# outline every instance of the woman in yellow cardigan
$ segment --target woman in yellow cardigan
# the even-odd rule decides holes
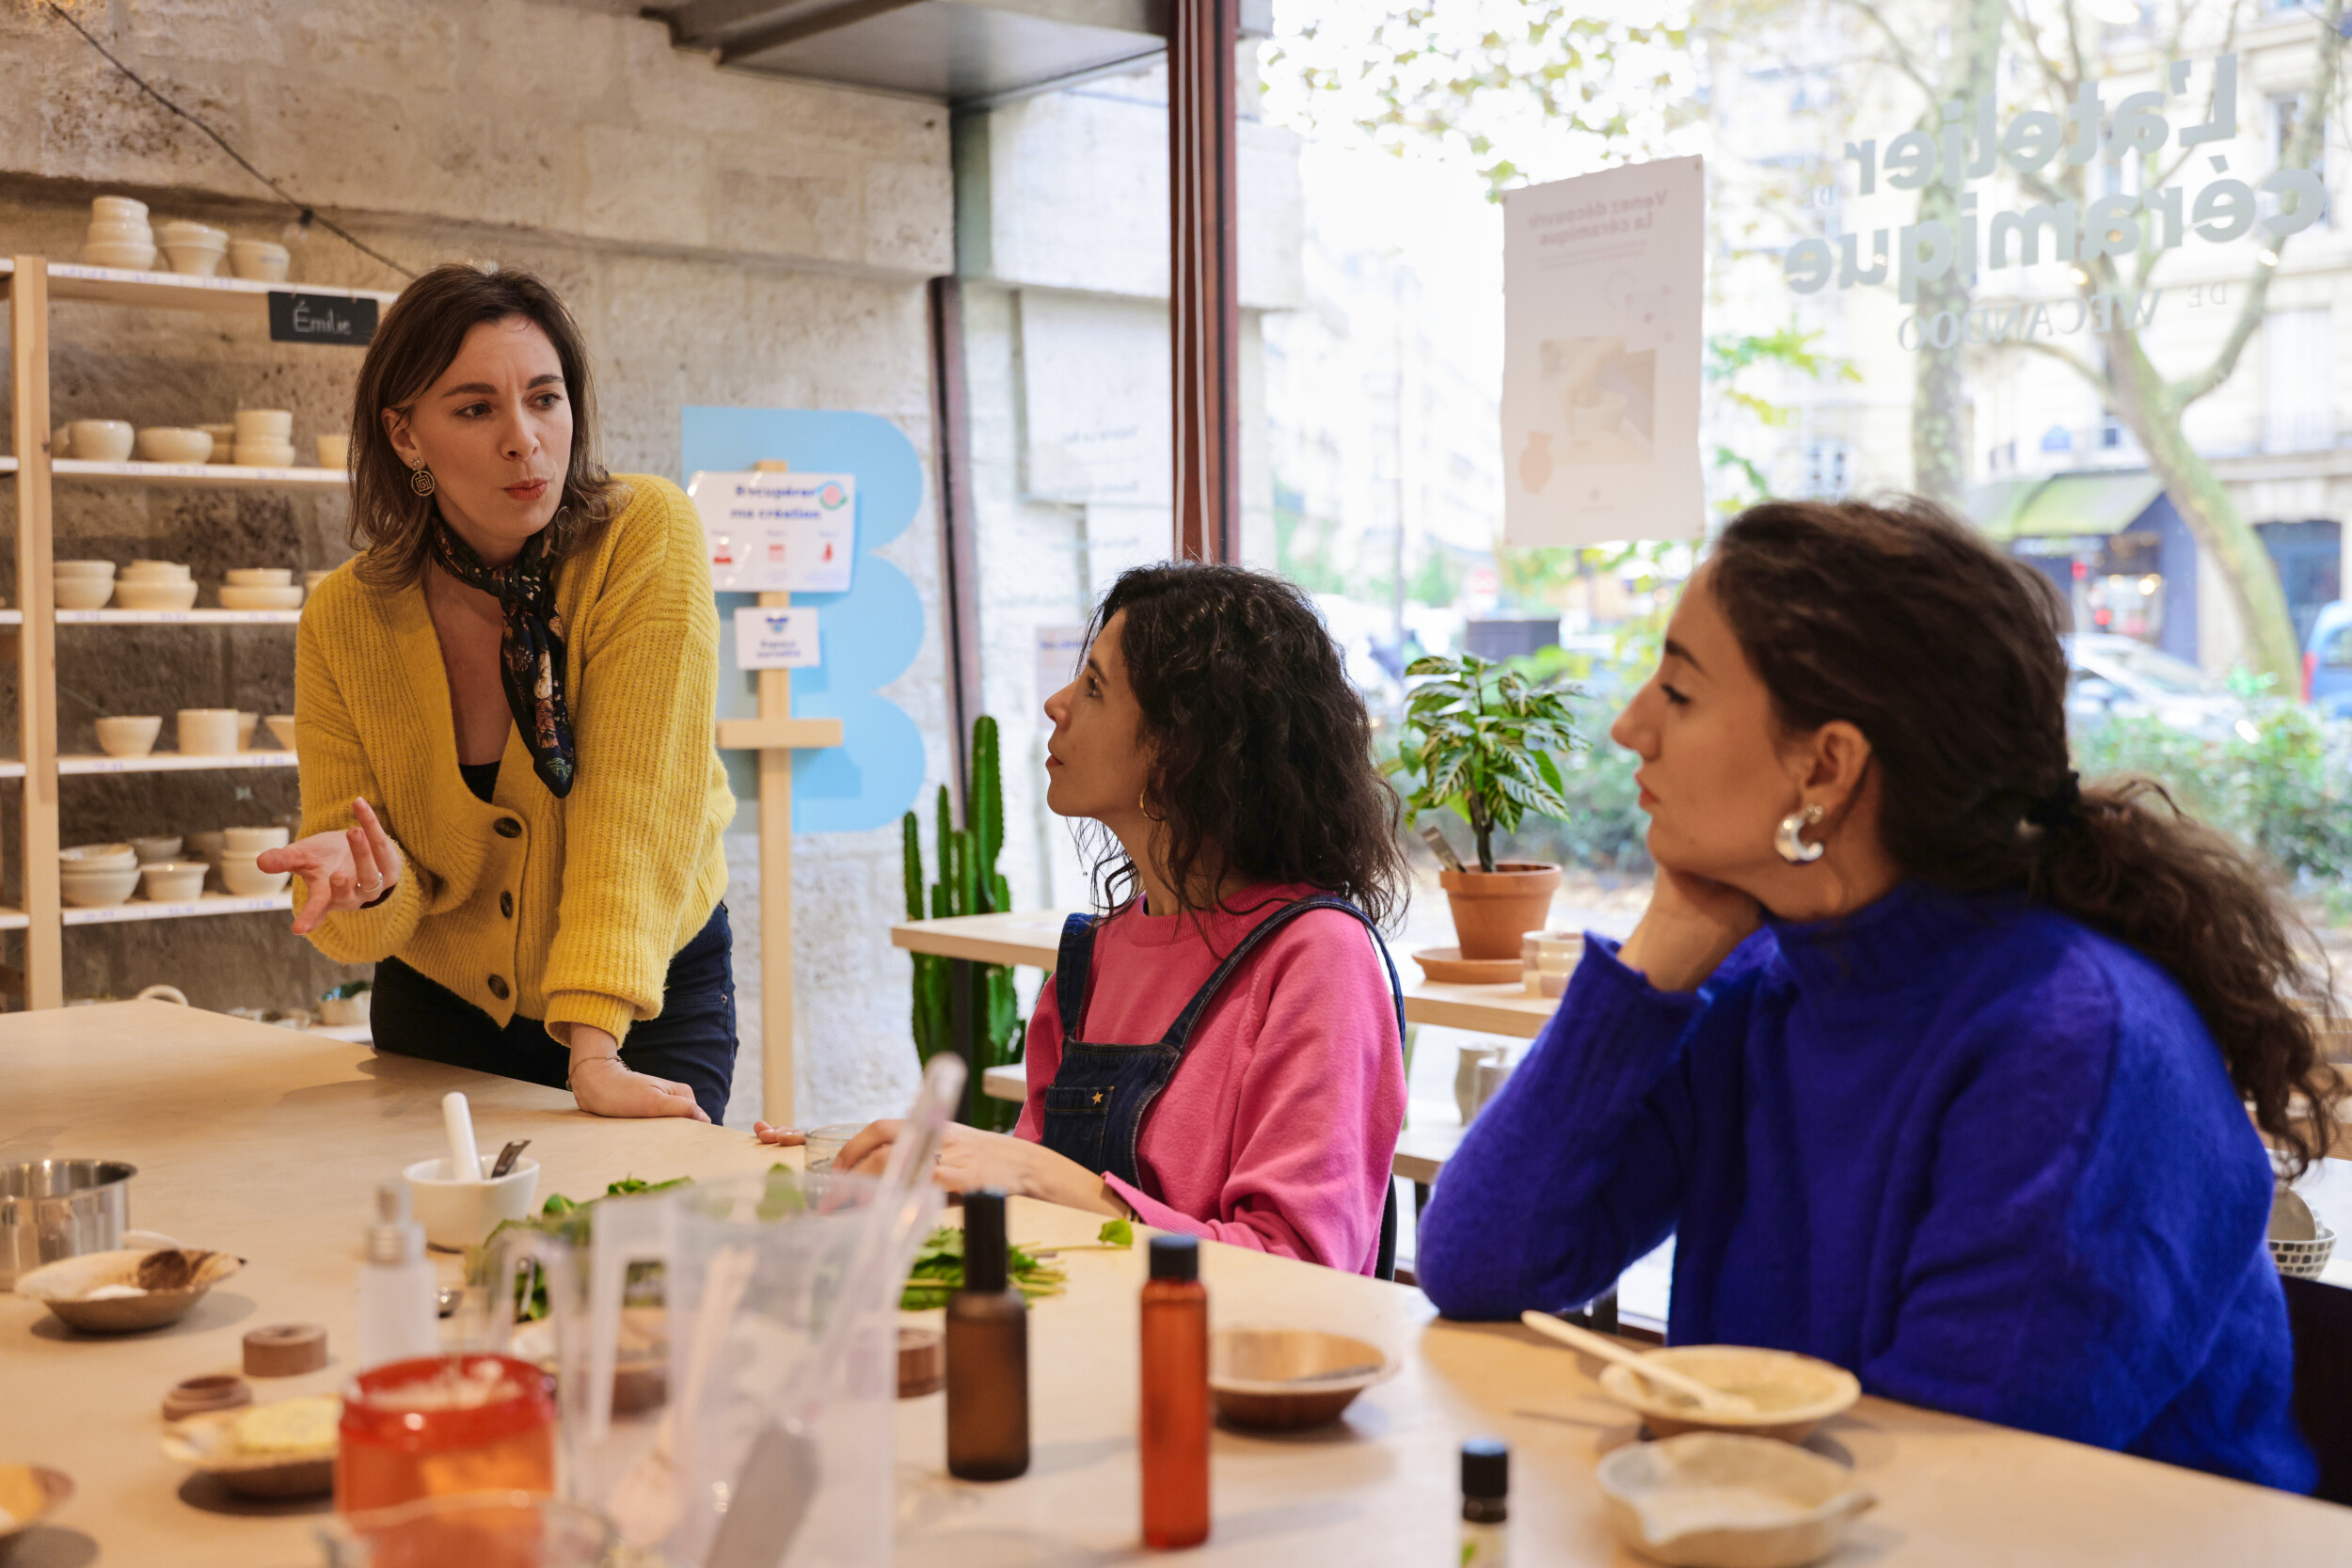
[[[595,460],[587,365],[577,326],[555,293],[527,273],[447,264],[415,280],[387,312],[360,372],[352,429],[353,539],[365,551],[324,580],[306,607],[296,643],[296,719],[305,836],[260,862],[297,875],[295,930],[337,961],[376,963],[373,1022],[376,1048],[571,1088],[581,1109],[607,1116],[723,1117],[737,1048],[722,834],[734,808],[713,744],[718,629],[703,533],[691,502],[661,478],[609,475]]]

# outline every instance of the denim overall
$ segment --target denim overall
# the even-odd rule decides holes
[[[1073,914],[1064,925],[1054,984],[1064,1034],[1059,1069],[1045,1092],[1041,1130],[1042,1145],[1091,1170],[1141,1186],[1136,1150],[1143,1119],[1181,1063],[1195,1026],[1223,985],[1263,941],[1296,916],[1320,909],[1341,910],[1365,925],[1388,970],[1402,1039],[1405,1024],[1398,974],[1375,925],[1352,904],[1336,896],[1317,895],[1283,905],[1248,932],[1185,1006],[1157,1044],[1094,1043],[1079,1037],[1088,991],[1096,923],[1091,915]],[[1388,1185],[1376,1270],[1379,1278],[1393,1277],[1397,1218],[1392,1180]]]

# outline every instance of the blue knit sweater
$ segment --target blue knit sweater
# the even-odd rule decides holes
[[[1669,1341],[1742,1343],[1800,1351],[1851,1368],[1872,1394],[2306,1493],[2316,1467],[2289,1414],[2291,1345],[2282,1292],[2264,1243],[2271,1180],[2266,1159],[2201,1019],[2169,974],[2122,943],[2010,895],[1957,895],[1913,882],[1837,923],[1767,924],[1697,995],[1661,993],[1595,937],[1554,1020],[1449,1162],[1419,1229],[1420,1284],[1448,1317],[1490,1320],[1580,1305],[1610,1288],[1626,1265],[1677,1234]]]

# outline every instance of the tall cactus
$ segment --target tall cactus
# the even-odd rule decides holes
[[[964,830],[954,828],[950,792],[943,785],[936,798],[934,831],[939,874],[925,901],[917,818],[912,810],[902,818],[902,856],[909,919],[937,918],[1009,911],[1009,880],[995,869],[1003,843],[1003,807],[997,724],[984,715],[975,721],[972,741],[971,795]],[[981,1085],[986,1069],[1021,1059],[1023,1032],[1011,969],[1001,965],[970,963],[970,1012],[974,1039],[960,1043],[955,1037],[954,1003],[955,961],[936,955],[914,955],[913,1025],[918,1055],[926,1062],[940,1050],[958,1049],[971,1061],[965,1120],[1003,1130],[1015,1115],[1012,1105],[986,1098]]]

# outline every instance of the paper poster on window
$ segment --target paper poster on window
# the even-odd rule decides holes
[[[1692,156],[1631,166],[1504,194],[1506,346],[1502,416],[1506,474],[1505,541],[1524,547],[1700,537],[1705,522],[1698,437],[1704,245],[1702,160]]]
[[[740,671],[816,667],[821,661],[817,610],[809,608],[742,607],[736,610],[736,666]]]
[[[855,481],[851,475],[805,472],[696,472],[687,488],[701,515],[708,544],[714,590],[721,592],[788,592],[836,593],[849,591],[854,548]]]
[[[1035,669],[1038,701],[1041,703],[1072,683],[1083,661],[1087,645],[1085,626],[1041,626],[1035,627]]]

